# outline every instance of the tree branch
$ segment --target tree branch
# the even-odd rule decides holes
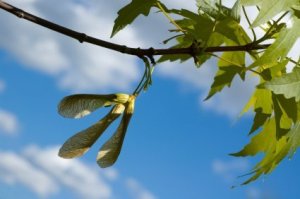
[[[0,1],[0,8],[20,18],[30,21],[34,23],[52,30],[75,39],[82,43],[85,42],[112,50],[131,55],[142,56],[166,55],[183,54],[191,54],[191,48],[193,48],[192,51],[195,54],[206,52],[214,52],[237,51],[250,51],[254,50],[265,49],[271,45],[269,44],[259,45],[251,43],[245,45],[239,46],[223,46],[207,47],[204,49],[200,47],[190,47],[186,48],[158,49],[151,48],[147,49],[133,48],[109,42],[99,39],[90,36],[70,29],[54,23],[29,13],[11,5],[1,0]]]

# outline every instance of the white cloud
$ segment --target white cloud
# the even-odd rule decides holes
[[[69,188],[81,196],[81,198],[98,199],[106,199],[111,198],[112,191],[111,190],[110,185],[106,183],[102,177],[99,172],[99,168],[95,168],[76,159],[68,160],[60,158],[57,154],[59,147],[51,147],[43,149],[33,145],[26,148],[24,151],[25,156],[29,159],[32,160],[35,165],[43,169],[47,173],[52,176],[61,184]]]
[[[250,187],[250,188],[246,190],[246,193],[247,199],[261,199],[263,198],[261,190],[258,189],[253,187]]]
[[[230,161],[225,161],[217,159],[212,162],[212,168],[213,172],[221,177],[227,182],[233,183],[232,182],[236,177],[240,175],[249,170],[250,166],[249,162],[247,160],[241,159],[237,159]]]
[[[126,183],[126,185],[131,194],[133,199],[156,199],[156,197],[150,192],[143,187],[139,182],[132,178],[128,178],[125,183]]]
[[[0,151],[0,180],[3,180],[5,183],[13,185],[17,183],[23,184],[31,190],[39,195],[39,196],[44,197],[57,193],[58,189],[59,189],[57,183],[55,183],[54,179],[47,174],[36,167],[32,166],[28,161],[19,155],[11,152]]]
[[[151,192],[147,190],[136,180],[132,178],[128,179],[129,178],[120,178],[117,170],[113,168],[105,169],[106,170],[101,169],[95,164],[91,165],[78,159],[63,159],[57,156],[59,146],[44,147],[40,147],[36,145],[31,145],[24,148],[21,153],[18,153],[10,151],[0,151],[0,181],[11,186],[18,185],[24,186],[42,198],[46,198],[55,195],[59,196],[60,192],[63,190],[70,192],[77,198],[100,199],[113,199],[117,195],[118,190],[113,190],[113,183],[124,185],[133,199],[157,199]]]
[[[107,169],[103,170],[103,174],[108,180],[113,181],[117,180],[119,176],[118,171],[115,169],[111,167],[109,168],[105,168]]]
[[[2,93],[5,89],[6,87],[5,82],[0,79],[0,93]]]
[[[18,121],[15,115],[7,111],[3,110],[0,109],[0,133],[10,134],[10,135],[14,134],[18,131],[19,127]]]

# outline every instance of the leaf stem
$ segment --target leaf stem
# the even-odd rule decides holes
[[[133,95],[138,96],[141,90],[140,88],[143,88],[143,84],[145,79],[147,75],[147,69],[146,67],[143,75],[138,85],[135,90],[134,89]]]
[[[288,61],[298,66],[300,66],[300,65],[299,61],[296,61],[289,57],[286,57],[286,59],[290,60]]]
[[[245,68],[245,69],[250,71],[257,75],[261,76],[262,75],[258,72],[252,69],[247,68],[247,67],[240,65],[229,60],[223,58],[219,56],[212,53],[207,53],[210,54],[212,56],[213,56],[221,60],[233,65],[243,68]]]
[[[185,30],[180,27],[175,21],[168,13],[163,7],[160,2],[161,1],[157,1],[157,3],[156,3],[159,9],[172,24],[179,30],[183,33],[185,33]]]
[[[244,68],[245,66],[240,65],[229,60],[223,58],[217,55],[212,53],[207,53],[210,54],[212,56],[217,58],[228,63],[239,67]]]

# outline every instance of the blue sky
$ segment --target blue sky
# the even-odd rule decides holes
[[[247,173],[258,159],[244,159],[234,158],[227,155],[240,149],[248,141],[247,132],[251,125],[251,116],[238,118],[238,112],[251,92],[254,80],[248,79],[246,84],[241,84],[237,79],[232,87],[208,102],[203,100],[212,81],[215,68],[215,60],[209,61],[200,69],[195,69],[191,61],[183,64],[171,63],[158,66],[153,79],[154,83],[148,92],[144,93],[137,99],[135,112],[129,127],[120,157],[113,167],[106,169],[100,169],[95,162],[97,151],[115,130],[116,124],[110,127],[86,155],[79,159],[65,160],[57,156],[58,149],[67,138],[79,131],[86,128],[101,118],[109,110],[104,108],[84,118],[75,120],[62,118],[57,112],[57,105],[64,96],[76,93],[99,93],[130,92],[138,81],[143,67],[137,59],[78,42],[36,26],[1,11],[0,16],[0,147],[0,199],[45,199],[71,198],[86,199],[180,199],[184,198],[195,199],[201,198],[210,199],[228,198],[233,199],[297,199],[300,193],[298,186],[300,173],[299,169],[300,161],[297,155],[290,161],[286,160],[270,175],[246,186],[229,189],[233,185],[237,185],[247,178],[237,178],[237,176]],[[108,40],[115,14],[121,2],[100,4],[93,0],[82,3],[70,0],[64,1],[65,6],[55,7],[60,1],[28,0],[9,2],[67,26]],[[160,19],[157,14],[150,17],[149,22],[142,18],[112,40],[132,46],[159,46],[166,33],[169,23]],[[169,5],[194,9],[194,2],[171,1],[166,1]],[[155,24],[155,30],[148,24]]]

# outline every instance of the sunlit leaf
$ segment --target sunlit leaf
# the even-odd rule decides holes
[[[245,157],[246,156],[253,156],[261,152],[264,152],[268,150],[268,149],[272,147],[272,145],[276,143],[275,128],[275,121],[276,120],[272,119],[266,122],[263,128],[259,133],[252,137],[252,138],[249,144],[248,144],[240,151],[236,153],[231,154],[231,155],[239,157],[241,156]]]
[[[299,1],[297,0],[265,0],[263,1],[262,2],[261,7],[258,15],[252,25],[254,27],[258,26],[266,22],[271,19],[279,13],[285,11],[290,10],[293,5],[295,5],[299,4]]]
[[[280,77],[284,74],[286,73],[286,67],[289,62],[289,60],[287,59],[285,59],[280,62],[279,62],[274,65],[274,63],[269,64],[261,65],[258,70],[259,70],[263,71],[260,73],[264,76],[264,80],[268,81],[276,77]]]
[[[239,152],[230,155],[237,156],[253,156],[258,154],[262,152],[264,154],[262,160],[254,167],[252,171],[249,175],[253,175],[247,180],[242,184],[247,184],[255,180],[262,175],[267,174],[274,170],[277,166],[283,159],[289,155],[291,157],[296,151],[296,150],[300,145],[300,123],[298,122],[293,126],[289,132],[285,134],[285,135],[278,139],[276,135],[275,122],[275,118],[273,117],[265,123],[263,130],[253,137],[248,145],[247,145]]]
[[[300,99],[300,70],[299,68],[295,68],[292,73],[289,73],[284,75],[280,77],[275,78],[270,81],[264,83],[262,86],[272,91],[276,94],[282,94],[286,97],[284,98],[290,98],[295,97],[296,101],[298,102]]]
[[[130,95],[119,93],[115,94],[102,95],[84,94],[79,94],[68,96],[62,99],[58,106],[58,113],[64,117],[73,118],[80,118],[85,116],[89,114],[99,108],[103,106],[108,106],[112,105],[116,103],[126,103]]]
[[[267,174],[274,170],[283,159],[289,155],[290,157],[295,153],[297,148],[299,147],[300,141],[300,125],[298,121],[293,127],[287,134],[278,140],[272,142],[272,145],[269,145],[269,149],[265,150],[265,155],[263,159],[256,165],[253,171],[253,176],[245,182],[243,183],[246,184],[256,179],[260,176],[264,174]]]
[[[281,95],[272,95],[273,102],[274,108],[274,114],[276,125],[276,138],[279,139],[283,136],[290,130],[292,123],[292,122],[297,120],[297,106],[295,101],[294,98],[288,99],[285,98]]]
[[[253,124],[249,133],[250,134],[254,132],[262,126],[264,125],[267,120],[272,115],[270,114],[263,113],[262,108],[258,108],[256,109],[255,110],[255,116],[253,122]]]
[[[270,114],[273,112],[272,95],[271,91],[270,91],[267,89],[260,89],[256,88],[249,100],[243,109],[241,113],[242,114],[247,112],[252,106],[254,111],[258,109],[261,109],[261,112],[265,114]],[[262,79],[261,80],[262,82]]]
[[[290,132],[289,133],[289,144],[290,142],[289,151],[289,158],[290,158],[295,154],[297,149],[300,145],[300,122],[298,121],[294,126]]]
[[[134,110],[135,97],[131,96],[130,100],[129,100],[125,110],[125,112],[121,121],[121,122],[113,136],[102,146],[98,153],[97,158],[97,162],[99,166],[103,168],[108,167],[114,164],[116,161],[120,153],[126,133],[128,126]]]
[[[255,112],[255,115],[251,129],[249,133],[250,134],[254,132],[262,126],[264,125],[267,120],[272,115],[273,111],[272,92],[266,89],[256,89],[244,109],[242,113],[244,113],[250,109],[252,106]]]
[[[254,174],[247,180],[242,184],[247,184],[253,181],[263,174],[266,174],[272,171],[278,164],[286,155],[289,149],[287,145],[288,143],[286,137],[283,137],[279,140],[276,139],[275,126],[275,121],[273,117],[272,119],[265,123],[263,130],[253,137],[248,145],[245,146],[244,149],[237,153],[230,155],[239,156],[252,156],[261,152],[265,153],[263,159],[255,166],[253,170],[250,174]]]
[[[267,49],[262,56],[258,59],[251,65],[250,64],[249,68],[253,68],[257,66],[269,64],[268,65],[274,64],[273,65],[277,64],[280,59],[283,60],[293,46],[296,41],[300,35],[300,19],[294,18],[294,23],[292,27],[290,28],[282,28],[275,42],[269,47]]]

